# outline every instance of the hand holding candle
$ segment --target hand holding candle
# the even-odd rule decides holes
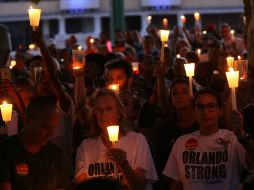
[[[185,70],[186,72],[186,76],[189,77],[189,90],[190,96],[193,96],[192,81],[192,77],[194,76],[195,64],[196,63],[187,63],[189,64],[184,64]]]
[[[168,40],[169,34],[169,30],[160,30],[160,35],[162,43],[161,51],[160,60],[163,64],[164,62],[164,46],[165,44]]]
[[[33,9],[33,7],[30,7],[28,10],[29,17],[30,21],[30,25],[31,25],[34,31],[39,27],[40,17],[41,13],[41,9]]]
[[[200,26],[200,13],[199,12],[195,12],[194,15],[194,17],[196,25],[197,26],[201,27]]]
[[[118,125],[111,125],[113,126],[108,126],[107,128],[109,139],[112,143],[112,145],[116,144],[114,143],[118,141],[119,127]],[[117,179],[118,179],[119,175],[118,177],[118,166],[115,162],[114,164],[114,178]]]
[[[11,121],[12,113],[12,104],[8,104],[7,102],[2,102],[4,103],[0,105],[1,112],[3,121],[7,122],[10,121]]]

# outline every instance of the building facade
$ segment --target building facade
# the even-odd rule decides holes
[[[29,0],[0,0],[0,22],[6,25],[10,28],[13,40],[13,46],[16,47],[20,44],[27,45],[31,39],[31,35],[27,11],[30,5],[41,8],[42,10],[41,25],[44,36],[48,39],[52,39],[63,47],[64,45],[64,39],[74,33],[82,43],[87,35],[98,36],[101,31],[109,32],[110,28],[111,0],[94,0],[90,1],[86,0],[43,0],[37,5],[33,5]],[[191,28],[194,24],[193,12],[199,11],[201,15],[201,20],[202,26],[212,23],[218,26],[220,23],[227,22],[236,30],[242,30],[242,24],[243,4],[242,0],[183,0],[124,0],[126,30],[137,30],[144,34],[148,23],[147,18],[148,16],[152,16],[152,24],[158,27],[161,27],[163,18],[167,18],[171,30],[174,25],[181,25],[181,15],[185,15],[187,19],[186,26],[187,28]]]

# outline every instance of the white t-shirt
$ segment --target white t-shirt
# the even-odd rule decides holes
[[[87,174],[88,178],[103,177],[113,178],[114,165],[112,161],[108,160],[105,155],[107,149],[104,145],[102,141],[101,136],[97,138],[93,138],[85,139],[81,144],[77,151],[76,160],[76,177],[83,173]],[[139,133],[132,132],[128,132],[125,136],[121,137],[115,145],[115,147],[126,151],[127,155],[127,159],[130,165],[133,169],[137,168],[141,168],[145,170],[145,177],[147,181],[147,189],[152,189],[151,184],[152,183],[158,180],[157,174],[147,141],[143,135]],[[121,180],[124,178],[122,173],[120,169],[117,169]]]
[[[242,145],[238,141],[235,135],[231,131],[224,129],[219,129],[215,134],[207,136],[202,136],[198,131],[179,137],[175,143],[163,172],[163,174],[173,179],[182,183],[184,190],[237,190],[240,182],[240,174],[243,169],[246,168],[245,157],[245,151]]]

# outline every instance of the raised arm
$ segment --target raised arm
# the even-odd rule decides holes
[[[171,118],[171,117],[174,112],[173,108],[170,104],[168,98],[168,94],[165,81],[166,80],[165,75],[166,75],[165,70],[165,66],[159,61],[158,60],[154,73],[157,79],[157,88],[159,100],[159,102],[165,117],[167,118]]]
[[[67,113],[71,104],[71,99],[65,91],[63,87],[60,82],[58,77],[56,68],[55,63],[49,52],[47,47],[43,39],[40,31],[33,31],[33,39],[40,49],[43,59],[43,67],[45,71],[45,75],[54,93],[54,94],[58,101],[63,111]]]

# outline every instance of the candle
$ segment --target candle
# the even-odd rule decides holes
[[[229,72],[226,72],[227,81],[228,81],[229,88],[231,88],[232,104],[232,109],[235,110],[237,109],[236,103],[236,99],[235,88],[238,87],[239,77],[239,71],[235,71],[233,70],[235,69],[231,68],[230,67]]]
[[[168,37],[170,32],[169,30],[160,30],[160,33],[161,41],[164,42],[168,41]]]
[[[240,81],[242,81],[247,82],[248,70],[248,60],[242,60],[240,55],[239,57],[238,55],[238,60],[234,61],[234,69],[238,71],[239,71],[239,77]]]
[[[235,31],[233,30],[230,31],[232,38],[233,41],[234,39]]]
[[[184,64],[185,70],[186,72],[186,76],[189,77],[189,90],[190,96],[193,96],[192,81],[192,77],[194,76],[195,64],[196,63],[187,63],[189,64]]]
[[[230,56],[226,58],[227,61],[227,65],[229,68],[233,68],[234,63],[233,65],[234,61],[234,57]]]
[[[168,19],[167,18],[163,18],[162,22],[163,26],[165,29],[168,28]]]
[[[94,43],[94,39],[92,37],[90,40],[91,45],[92,44]]]
[[[131,62],[133,72],[136,73],[138,72],[139,63],[137,62]]]
[[[118,125],[111,125],[113,126],[108,126],[107,128],[109,139],[112,143],[112,145],[115,145],[115,141],[116,142],[118,141],[119,127]],[[116,163],[114,163],[114,179],[119,179],[118,170],[118,164]]]
[[[200,13],[199,12],[195,12],[194,15],[195,20],[197,23],[200,19]]]
[[[147,16],[147,25],[150,25],[151,24],[152,16],[148,15],[150,16]]]
[[[198,56],[199,58],[201,54],[201,49],[197,49],[196,52]]]
[[[29,50],[34,50],[35,48],[35,44],[29,44]]]
[[[169,30],[160,30],[160,35],[162,43],[161,49],[160,60],[163,64],[164,61],[164,48],[165,42],[169,41],[168,40],[169,32]]]
[[[72,56],[73,60],[72,58],[73,62],[72,65],[74,70],[79,70],[83,68],[85,64],[86,60],[85,59],[85,51],[81,49],[83,48],[80,46],[79,45],[77,50],[72,50]]]
[[[181,18],[180,16],[182,24],[184,25],[186,22],[186,17],[183,15],[181,15]]]
[[[6,121],[11,121],[12,113],[12,104],[8,104],[7,102],[2,102],[4,103],[0,105],[1,112],[3,121],[8,122]]]
[[[33,30],[37,30],[35,29],[39,26],[41,11],[41,9],[32,9],[34,8],[30,6],[30,9],[29,7],[28,11],[30,22],[30,24],[33,28]]]
[[[246,25],[246,16],[243,16],[242,20],[243,18],[243,24]]]
[[[112,84],[108,85],[108,88],[116,92],[117,93],[119,93],[120,88],[119,84]]]
[[[16,60],[11,60],[9,68],[12,69],[16,64]]]
[[[109,139],[112,143],[113,144],[118,141],[119,127],[118,125],[111,125],[113,126],[108,126],[107,129],[109,137]]]

